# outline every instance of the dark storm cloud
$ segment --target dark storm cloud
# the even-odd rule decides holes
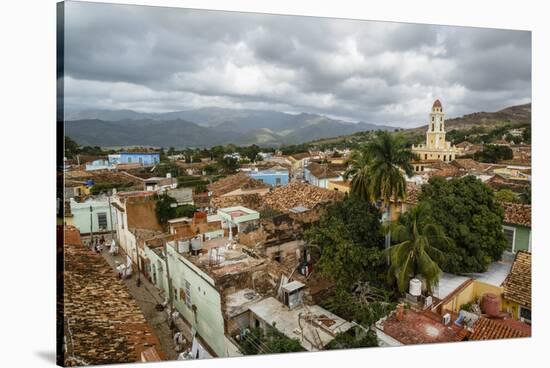
[[[348,119],[405,126],[423,124],[433,99],[440,98],[451,116],[478,111],[492,111],[511,105],[531,101],[531,36],[529,32],[303,17],[266,15],[118,5],[68,2],[66,14],[66,78],[65,99],[69,108],[128,108],[143,111],[167,111],[209,106],[315,112]]]

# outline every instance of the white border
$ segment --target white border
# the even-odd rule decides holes
[[[3,257],[2,267],[3,295],[2,300],[3,366],[52,366],[55,342],[55,255],[54,251],[55,169],[55,0],[2,2],[0,29],[2,54],[1,63],[2,149],[2,235]],[[550,31],[545,1],[524,0],[512,2],[468,0],[456,1],[353,1],[275,0],[263,1],[244,0],[134,1],[113,1],[114,2],[304,15],[520,29],[533,31],[533,98],[534,184],[533,229],[544,229],[546,222],[542,212],[549,207],[547,190],[550,186],[544,158],[550,156],[548,151],[550,107],[548,89],[550,59],[548,38]],[[547,357],[543,352],[549,340],[550,313],[549,296],[544,286],[550,278],[548,263],[549,243],[547,232],[534,230],[533,234],[534,262],[533,303],[535,315],[532,339],[343,351],[212,360],[192,362],[172,362],[149,365],[153,367],[256,367],[307,366],[311,367],[366,366],[409,366],[442,365],[446,367],[483,366],[515,367],[533,365]]]

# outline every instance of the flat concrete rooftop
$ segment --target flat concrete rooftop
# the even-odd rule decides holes
[[[276,329],[285,335],[290,338],[298,339],[303,348],[309,351],[315,351],[319,350],[333,340],[335,336],[338,332],[345,332],[351,328],[352,324],[332,313],[317,305],[308,306],[302,305],[291,310],[281,302],[271,296],[251,305],[249,308],[252,313],[271,326],[275,326]],[[306,321],[308,315],[310,322]],[[321,346],[315,342],[319,341]]]

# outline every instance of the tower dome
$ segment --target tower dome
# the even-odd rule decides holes
[[[439,108],[441,112],[442,108],[442,105],[439,99],[436,99],[433,104],[432,109],[432,110],[438,108]]]

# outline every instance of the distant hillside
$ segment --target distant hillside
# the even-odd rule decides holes
[[[219,145],[240,139],[240,134],[232,132],[224,132],[223,135],[207,127],[203,127],[187,121],[181,120],[162,121],[146,120],[131,120],[107,121],[96,119],[85,119],[65,123],[65,133],[81,145],[86,145],[107,147],[112,146],[132,146],[179,147],[203,147],[213,145]]]
[[[286,144],[297,144],[313,140],[355,133],[361,131],[395,129],[390,127],[364,123],[354,123],[338,120],[315,114],[291,114],[275,111],[253,110],[238,110],[214,108],[156,114],[142,113],[129,110],[88,110],[77,112],[68,112],[66,116],[76,120],[66,119],[66,133],[82,145],[117,146],[137,145],[173,147],[206,147],[215,145],[232,143],[242,145],[256,144],[266,146],[278,146]]]
[[[449,131],[455,129],[461,130],[470,128],[473,126],[480,126],[497,127],[497,126],[509,123],[516,124],[531,124],[531,103],[528,104],[513,106],[494,112],[479,112],[468,114],[458,118],[446,119],[445,124],[446,130]],[[415,132],[415,131],[424,132],[427,130],[427,125],[426,125],[409,130]]]

